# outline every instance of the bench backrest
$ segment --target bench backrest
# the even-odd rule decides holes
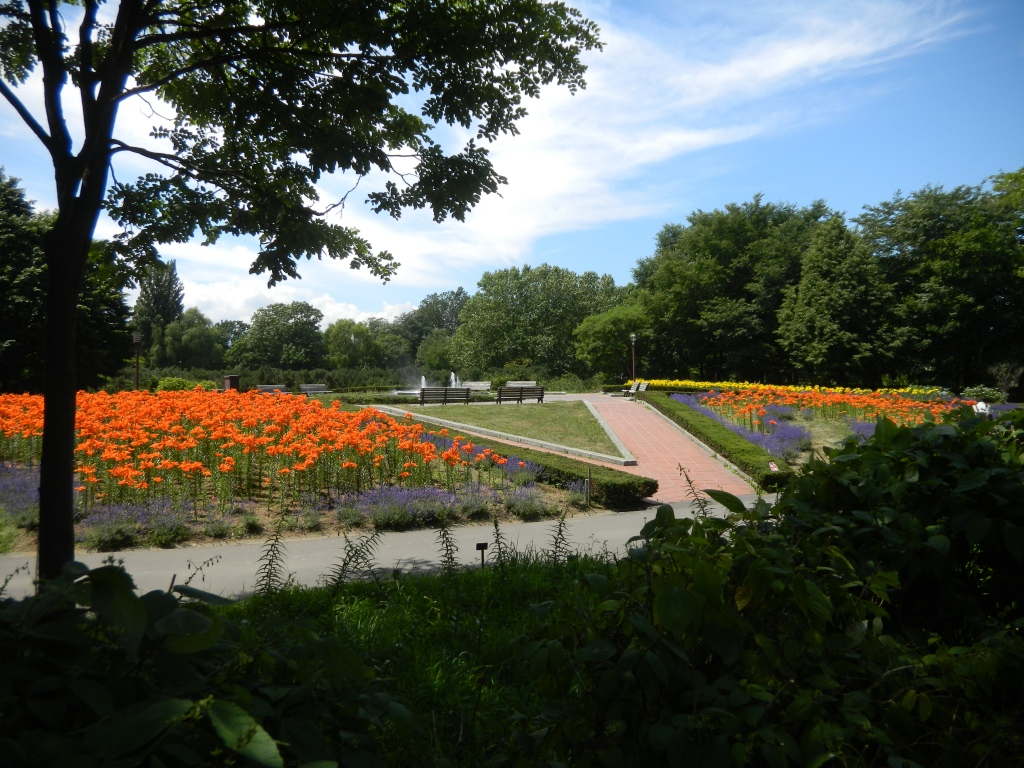
[[[648,382],[642,382],[637,389],[638,392],[643,392],[647,390],[648,386]]]
[[[631,386],[629,390],[628,391],[629,395],[634,393],[638,390],[640,383],[641,382],[635,381]]]
[[[535,398],[542,399],[546,389],[542,386],[507,386],[505,387],[499,387],[497,391],[497,397],[499,401],[506,399],[516,399],[521,400],[527,398]]]
[[[537,380],[532,380],[530,381],[508,381],[505,386],[512,387],[533,387],[537,386]]]
[[[300,384],[300,392],[307,393],[328,392],[328,387],[322,383],[314,383],[312,384]]]
[[[462,383],[462,387],[475,391],[489,391],[491,386],[491,381],[467,381]]]
[[[425,387],[420,389],[419,396],[420,402],[424,403],[428,401],[439,401],[443,403],[459,401],[468,402],[470,394],[469,388],[463,387],[458,388],[444,387]]]
[[[285,384],[259,384],[257,387],[259,392],[264,393],[273,393],[277,390],[283,393],[288,393],[289,391]]]

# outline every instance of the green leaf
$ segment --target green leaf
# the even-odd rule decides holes
[[[927,541],[928,545],[940,554],[944,556],[948,555],[950,547],[950,541],[948,537],[944,535],[934,535],[929,537]]]
[[[88,574],[92,590],[91,608],[105,623],[120,630],[117,644],[133,655],[137,650],[146,628],[146,607],[134,593],[134,582],[123,568],[116,566],[104,566],[93,570]]]
[[[655,622],[675,636],[681,636],[689,630],[698,628],[701,622],[702,610],[700,602],[689,591],[675,587],[668,587],[660,592],[655,601]]]
[[[590,573],[585,575],[584,578],[588,585],[598,596],[603,597],[607,594],[610,589],[610,582],[608,578],[601,574]]]
[[[978,468],[971,471],[965,474],[959,478],[955,491],[961,493],[981,487],[985,486],[988,482],[991,472],[988,470]]]
[[[978,513],[974,513],[969,516],[965,529],[968,542],[973,545],[982,541],[988,534],[992,526],[991,520],[983,514]]]
[[[807,607],[813,615],[822,620],[827,621],[831,619],[833,611],[833,607],[830,600],[820,589],[814,582],[808,580],[806,583]]]
[[[118,713],[89,727],[85,734],[86,745],[101,758],[115,758],[139,749],[156,738],[189,711],[193,705],[191,701],[180,699],[167,699],[152,703],[135,712]]]
[[[1008,522],[1004,522],[1000,525],[1004,544],[1012,557],[1018,561],[1024,559],[1024,527],[1019,526]]]
[[[267,732],[243,709],[234,703],[221,700],[215,700],[211,704],[207,714],[216,732],[226,746],[260,765],[270,768],[284,768],[284,762],[277,745]]]
[[[667,504],[662,504],[657,509],[655,519],[660,525],[665,526],[669,525],[674,522],[676,519],[674,510],[672,506]]]
[[[226,606],[236,604],[236,600],[231,599],[185,585],[178,585],[173,588],[174,592],[190,598],[216,606]]]
[[[819,768],[836,756],[836,752],[824,752],[816,756],[807,764],[807,768]]]
[[[219,617],[210,618],[188,608],[181,608],[166,616],[156,623],[156,629],[166,634],[162,647],[173,653],[186,654],[199,652],[217,643],[225,633],[224,625]]]
[[[736,514],[742,514],[747,511],[742,501],[734,495],[717,489],[703,489],[703,493],[726,508],[727,510]]]
[[[604,661],[615,655],[616,651],[615,645],[605,638],[597,638],[576,652],[575,657],[577,661],[583,663]]]
[[[201,634],[207,631],[213,623],[211,619],[196,611],[185,608],[179,608],[156,622],[156,629],[168,635],[185,636]]]
[[[922,722],[926,722],[931,716],[933,709],[930,699],[926,694],[922,693],[917,696],[918,712]]]

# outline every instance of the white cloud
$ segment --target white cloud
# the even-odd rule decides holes
[[[216,319],[245,317],[258,307],[275,301],[308,300],[324,311],[328,321],[342,317],[393,316],[412,305],[390,297],[472,285],[481,272],[524,262],[539,237],[594,227],[609,222],[655,216],[674,209],[681,183],[659,174],[659,168],[682,155],[783,131],[807,121],[827,119],[843,98],[808,99],[807,91],[828,84],[833,95],[857,76],[955,34],[964,18],[955,4],[906,0],[721,4],[678,4],[668,0],[645,20],[633,5],[608,2],[583,3],[582,11],[600,21],[606,51],[588,56],[588,88],[573,96],[554,86],[526,105],[531,114],[520,123],[521,136],[503,137],[490,148],[496,169],[510,180],[497,196],[486,197],[463,223],[450,221],[437,225],[426,212],[407,212],[400,221],[373,214],[362,202],[366,193],[379,186],[380,178],[367,178],[351,196],[342,221],[359,229],[375,248],[390,250],[403,265],[387,290],[367,270],[351,271],[345,263],[305,263],[299,268],[305,279],[267,289],[265,277],[247,274],[256,249],[249,241],[224,241],[206,249],[195,243],[163,247],[164,256],[177,259],[188,301]],[[142,103],[135,99],[121,108],[118,133],[129,143],[144,143],[153,121]],[[351,189],[352,178],[339,176],[321,181],[325,200],[336,200]],[[20,136],[12,110],[0,108],[0,136]],[[463,143],[468,133],[445,127],[437,131],[446,147]],[[118,178],[137,172],[142,166],[123,158],[118,164]],[[170,109],[157,105],[159,114],[170,115]]]
[[[667,212],[676,202],[665,194],[665,180],[657,175],[657,166],[681,155],[744,140],[822,117],[815,110],[835,110],[836,99],[807,103],[799,98],[802,90],[912,52],[948,33],[960,17],[940,3],[871,2],[849,4],[799,3],[772,7],[750,6],[745,24],[735,18],[690,30],[684,25],[655,41],[645,35],[600,21],[606,51],[589,57],[588,88],[574,95],[553,86],[528,105],[531,114],[520,123],[521,136],[500,138],[490,149],[495,167],[510,181],[497,196],[486,197],[463,223],[434,224],[424,212],[407,213],[400,222],[373,215],[352,196],[344,217],[377,247],[395,253],[403,265],[394,283],[431,290],[460,280],[464,285],[482,271],[523,262],[538,237]],[[321,186],[337,199],[350,188],[334,178]],[[448,131],[447,139],[465,139],[464,131]],[[664,38],[678,37],[674,45]]]

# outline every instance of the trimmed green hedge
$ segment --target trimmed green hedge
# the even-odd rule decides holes
[[[343,392],[337,393],[320,395],[316,396],[326,404],[334,400],[353,405],[371,405],[375,404],[400,406],[405,405],[418,405],[418,397],[414,395],[394,395],[387,392]],[[470,392],[470,402],[490,402],[495,399],[486,393]]]
[[[776,457],[732,432],[718,422],[671,398],[665,393],[647,391],[645,401],[746,473],[765,491],[776,491],[787,485],[794,474],[783,458]],[[779,468],[779,472],[772,472],[767,464],[773,460]]]
[[[653,496],[659,488],[657,480],[574,459],[561,454],[554,454],[522,447],[501,443],[492,444],[500,455],[513,455],[524,461],[529,461],[542,467],[538,480],[551,485],[562,486],[567,483],[586,479],[590,469],[593,484],[591,497],[594,502],[609,508],[631,506]],[[474,438],[474,443],[486,444],[486,438]],[[423,420],[425,426],[434,426]]]

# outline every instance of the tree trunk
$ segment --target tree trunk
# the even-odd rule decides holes
[[[47,279],[46,312],[44,343],[44,422],[39,493],[38,578],[46,580],[60,575],[63,565],[74,559],[74,469],[76,392],[76,310],[88,252],[96,216],[82,216],[80,203],[66,226],[58,219],[46,242]]]

